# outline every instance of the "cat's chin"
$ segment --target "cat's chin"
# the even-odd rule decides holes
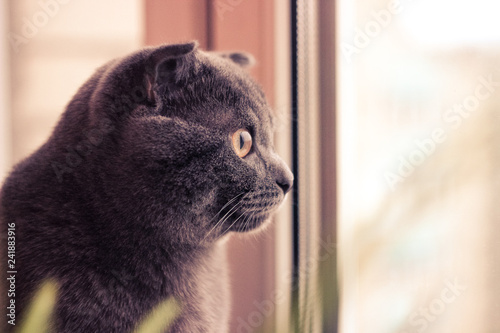
[[[257,213],[255,212],[248,215],[241,224],[234,226],[231,231],[239,233],[244,233],[256,231],[260,231],[264,230],[266,226],[270,225],[270,220],[271,212],[261,212]]]

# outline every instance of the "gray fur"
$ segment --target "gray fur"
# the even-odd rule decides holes
[[[45,278],[53,278],[60,285],[54,323],[57,332],[129,332],[158,303],[172,296],[180,303],[182,310],[170,332],[227,332],[229,310],[224,238],[227,233],[252,230],[262,225],[281,202],[292,183],[293,177],[289,169],[272,149],[272,114],[259,87],[242,68],[253,61],[250,55],[223,56],[201,51],[192,43],[147,48],[102,66],[80,89],[69,104],[50,138],[39,150],[16,166],[1,190],[0,215],[4,236],[7,223],[16,223],[17,294],[16,299],[18,318],[22,318],[24,308],[34,291]],[[254,141],[251,153],[242,159],[236,155],[231,145],[231,133],[240,128],[248,128]]]

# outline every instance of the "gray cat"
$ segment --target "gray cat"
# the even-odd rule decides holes
[[[20,320],[33,293],[46,278],[53,278],[59,286],[53,324],[54,332],[129,332],[160,302],[172,296],[180,305],[181,311],[168,332],[227,332],[229,311],[224,238],[228,233],[254,230],[266,222],[292,186],[293,176],[289,169],[273,150],[273,115],[260,88],[243,69],[251,63],[251,57],[244,53],[216,54],[199,50],[195,42],[145,49],[102,66],[79,90],[66,109],[49,140],[32,155],[17,165],[1,190],[0,213],[3,237],[2,258],[7,258],[5,242],[8,227],[15,226],[16,314]]]

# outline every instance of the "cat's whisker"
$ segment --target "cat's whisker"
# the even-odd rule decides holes
[[[251,212],[253,213],[249,215],[246,221],[245,229],[249,226],[250,222],[253,218],[255,214],[255,212]]]
[[[241,214],[226,230],[222,233],[225,234],[229,229],[230,231],[230,229],[241,217],[245,216],[245,214],[251,209],[249,208],[247,209],[242,213]]]
[[[243,231],[247,230],[246,229],[249,225],[251,220],[252,220],[256,213],[255,212],[254,210],[248,217],[245,224]]]
[[[209,223],[211,222],[226,208],[240,196],[244,194],[245,194],[245,192],[241,192],[241,193],[237,195],[230,200],[216,213],[212,219],[210,219]]]
[[[238,232],[242,232],[244,231],[249,219],[249,216],[251,215],[249,215],[245,216],[245,219],[244,219],[242,224],[241,227],[238,228]]]
[[[207,234],[204,239],[218,226],[231,211],[237,207],[237,206],[241,201],[237,203],[221,218],[219,220],[212,228]],[[244,194],[244,192],[243,192],[236,196],[223,206],[221,209],[209,222],[210,223],[226,208],[236,200],[240,195]]]
[[[242,204],[242,200],[250,193],[246,193],[224,216],[214,225],[204,238],[203,240],[205,240],[215,228],[224,222],[237,210],[238,206]],[[210,222],[218,215],[235,200],[245,192],[243,192],[236,196],[223,206],[223,207]]]
[[[242,197],[240,201],[233,206],[222,218],[216,225],[222,223],[226,222],[237,210],[237,208],[243,204],[243,199],[245,199],[249,194],[248,192],[246,195]]]
[[[239,228],[238,229],[239,233],[240,232],[244,231],[244,227],[248,221],[249,216],[251,216],[251,213],[250,215],[246,215],[242,223],[242,226]],[[247,209],[247,211],[245,213],[249,211]]]

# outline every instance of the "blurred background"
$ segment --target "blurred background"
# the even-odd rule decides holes
[[[340,0],[338,7],[338,90],[340,193],[339,226],[341,259],[341,332],[500,332],[500,289],[498,285],[500,261],[499,224],[500,54],[500,24],[495,15],[500,9],[500,2],[487,0],[476,1],[422,0],[416,1]]]
[[[283,125],[276,137],[278,150],[293,168],[297,179],[294,191],[267,232],[247,237],[232,237],[230,248],[233,306],[231,332],[384,332],[399,333],[428,332],[500,332],[500,262],[499,223],[500,117],[497,113],[500,105],[500,3],[494,0],[336,0],[120,0],[14,0],[2,2],[0,9],[2,38],[0,96],[0,170],[1,180],[14,164],[45,142],[70,97],[100,64],[143,46],[197,39],[205,50],[243,50],[253,53],[259,63],[250,73],[261,83],[272,106],[281,114]],[[289,321],[300,323],[294,329]]]

